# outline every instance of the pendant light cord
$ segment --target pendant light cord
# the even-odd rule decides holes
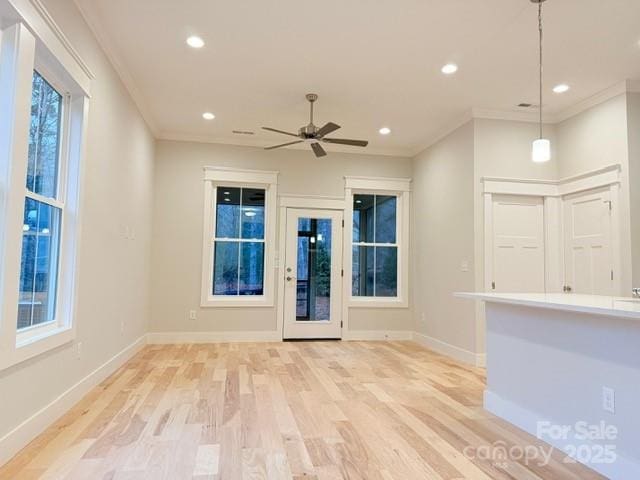
[[[543,38],[542,15],[542,1],[538,5],[538,17],[539,39],[539,129],[540,139],[544,138],[543,137],[543,123],[542,119],[543,109],[542,103],[543,95]]]

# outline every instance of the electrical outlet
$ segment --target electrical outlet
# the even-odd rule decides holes
[[[421,315],[421,322],[424,323],[426,322],[426,313],[422,312]]]
[[[463,260],[461,263],[460,268],[461,272],[469,272],[469,263],[467,260]]]
[[[78,342],[76,345],[76,355],[78,359],[80,359],[82,351],[82,342]]]
[[[121,334],[124,334],[125,328],[125,323],[123,319],[120,323],[120,330]]]
[[[189,313],[189,319],[192,320],[196,320],[197,318],[197,314],[196,310],[190,310]]]
[[[603,410],[611,413],[615,413],[615,390],[609,387],[603,386],[602,389],[602,406]]]

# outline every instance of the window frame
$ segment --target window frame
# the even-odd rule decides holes
[[[5,232],[0,237],[0,262],[4,267],[0,274],[0,371],[74,340],[76,335],[77,282],[80,235],[80,213],[82,174],[82,160],[84,156],[90,80],[93,76],[80,59],[75,57],[70,45],[61,43],[58,36],[47,25],[42,24],[39,13],[26,9],[20,20],[2,30],[0,47],[0,61],[3,65],[0,81],[0,108],[6,121],[0,123],[0,139],[5,142],[4,148],[0,148],[0,229]],[[24,212],[27,197],[60,210],[59,233],[54,316],[52,320],[20,329],[17,328]],[[62,96],[56,196],[52,198],[32,192],[26,187],[33,78],[34,70]]]
[[[275,251],[277,200],[277,184],[278,172],[268,171],[237,169],[221,167],[204,167],[204,203],[202,273],[200,306],[204,308],[211,307],[274,307],[275,265]],[[215,241],[229,240],[237,243],[263,241],[264,247],[263,295],[213,295],[213,275],[215,256]],[[255,239],[229,239],[217,238],[215,230],[216,222],[216,208],[217,188],[221,187],[252,188],[265,190],[264,236],[263,240]]]
[[[349,260],[345,259],[345,294],[349,307],[372,308],[406,308],[410,305],[408,301],[409,279],[409,264],[408,260],[411,180],[400,178],[356,177],[345,177],[345,221],[344,250],[349,253]],[[353,246],[364,246],[397,247],[397,295],[393,297],[371,296],[359,296],[353,295],[352,287],[353,277]],[[353,242],[353,209],[354,195],[396,196],[396,242],[392,244],[385,244],[373,242]]]

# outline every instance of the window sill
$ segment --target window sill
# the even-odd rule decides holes
[[[274,307],[273,301],[264,297],[255,297],[255,300],[253,299],[238,297],[233,297],[229,298],[221,297],[217,298],[211,297],[202,301],[200,307],[203,308],[265,308]]]
[[[0,370],[3,370],[59,347],[74,340],[75,338],[75,330],[70,327],[64,327],[35,329],[28,332],[17,333],[14,348],[5,352],[0,359]]]
[[[348,304],[348,308],[408,308],[408,301],[404,299],[400,298],[365,297],[355,298],[357,297],[350,297]]]

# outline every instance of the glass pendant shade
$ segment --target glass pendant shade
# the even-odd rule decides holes
[[[532,161],[536,163],[541,163],[548,162],[551,158],[551,145],[550,140],[542,138],[534,141],[532,147]]]

